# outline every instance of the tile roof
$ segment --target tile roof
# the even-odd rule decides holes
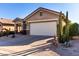
[[[4,24],[14,24],[13,20],[12,19],[0,18],[0,22]]]

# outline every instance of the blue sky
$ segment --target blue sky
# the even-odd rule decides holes
[[[77,4],[73,3],[75,4],[70,3],[72,4],[64,3],[60,4],[62,3],[48,3],[50,4],[44,3],[33,3],[35,4],[31,3],[3,3],[5,4],[1,3],[3,4],[0,3],[0,18],[8,18],[13,19],[17,17],[23,18],[32,12],[39,7],[43,7],[46,8],[57,11],[63,11],[61,12],[66,13],[67,10],[69,13],[69,18],[72,22],[76,22],[79,23],[79,4]]]

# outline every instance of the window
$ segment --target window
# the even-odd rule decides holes
[[[43,14],[43,12],[40,12],[40,16],[44,15]]]

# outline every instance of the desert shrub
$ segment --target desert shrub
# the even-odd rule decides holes
[[[23,30],[19,32],[22,33],[20,34],[26,35],[26,30]]]
[[[2,37],[3,33],[4,32],[0,32],[0,37]]]
[[[59,38],[60,42],[59,40],[60,43],[64,43],[69,41],[69,36],[68,36],[65,34],[64,34],[60,37]]]
[[[16,33],[14,32],[16,31],[9,31],[9,35],[12,34]]]
[[[8,35],[8,32],[1,32],[3,33],[2,36]]]
[[[59,38],[60,39],[60,43],[61,43],[70,42],[68,41],[72,38],[71,37],[65,34],[64,33],[61,37],[61,39]]]
[[[0,35],[0,37],[5,36],[7,36],[11,34],[14,34],[14,31],[6,31],[2,32],[1,30]]]
[[[63,43],[63,39],[62,41],[63,37],[64,36],[59,36],[58,39],[59,43]]]

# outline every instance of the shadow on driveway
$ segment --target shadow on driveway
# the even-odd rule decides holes
[[[32,36],[18,36],[19,37],[11,38],[11,37],[8,37],[6,39],[4,38],[4,39],[0,39],[0,46],[21,46],[21,45],[27,45],[31,43],[35,42],[40,40],[44,40],[50,37],[50,36],[36,36],[36,35],[32,35]],[[10,39],[8,40],[8,39]],[[5,40],[4,39],[5,39]]]

